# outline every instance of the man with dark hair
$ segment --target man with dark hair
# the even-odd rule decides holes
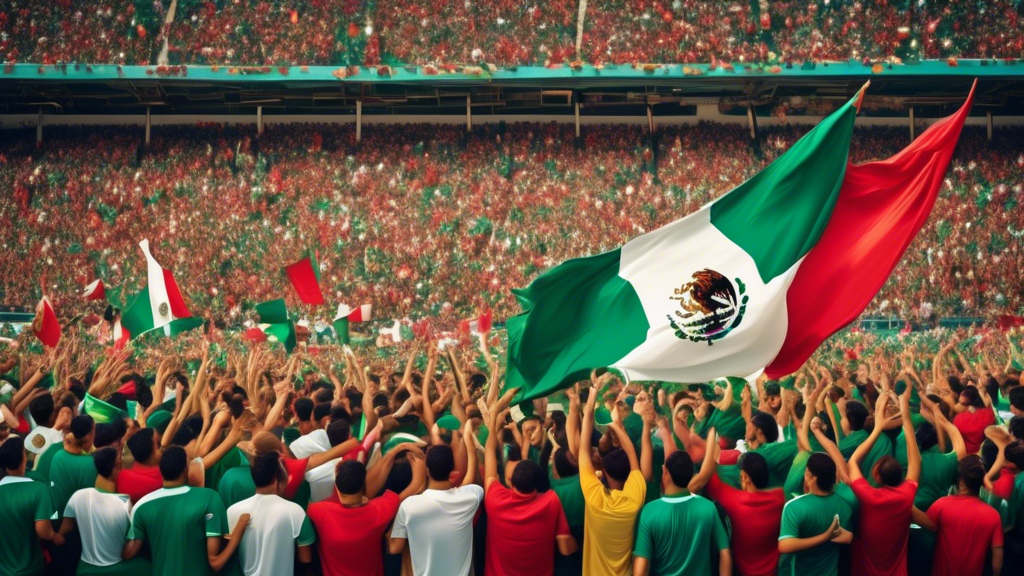
[[[685,575],[710,576],[714,573],[709,552],[718,551],[718,575],[729,576],[733,573],[728,537],[714,504],[701,496],[690,493],[689,487],[694,475],[694,466],[690,455],[684,451],[675,451],[665,459],[661,478],[665,496],[647,504],[641,511],[634,552],[633,576],[681,576]]]
[[[94,447],[97,449],[110,446],[120,450],[122,447],[122,441],[128,430],[128,425],[124,419],[117,419],[112,422],[97,424],[94,442]]]
[[[756,452],[763,456],[769,468],[769,487],[781,488],[784,484],[798,452],[796,438],[785,440],[779,439],[779,427],[774,417],[769,414],[752,410],[749,386],[745,386],[741,392],[741,412],[746,423],[745,441],[748,451]],[[735,465],[719,466],[718,473],[722,480],[734,488],[740,488],[740,469]]]
[[[704,490],[705,496],[719,504],[724,510],[732,525],[731,549],[736,552],[733,557],[737,573],[744,575],[753,574],[771,574],[776,570],[779,558],[778,543],[782,511],[785,504],[783,489],[770,487],[770,472],[765,456],[756,451],[747,452],[740,456],[736,466],[739,471],[739,490],[724,482],[715,471],[720,444],[716,441],[708,443],[708,452],[714,452],[710,457],[706,456],[700,475],[707,473],[708,482]],[[713,437],[709,431],[709,439]]]
[[[1019,384],[1009,389],[1008,398],[1010,406],[1010,411],[1014,417],[1020,417],[1024,416],[1024,385]]]
[[[571,535],[565,515],[557,496],[553,491],[538,493],[545,482],[545,473],[537,463],[530,459],[511,461],[506,464],[505,477],[510,478],[511,490],[501,484],[498,468],[499,455],[498,434],[489,434],[485,444],[484,503],[488,520],[486,535],[485,572],[486,576],[548,576],[553,573],[556,548],[561,555],[567,556],[577,551],[577,544]],[[491,408],[490,420],[487,424],[489,430],[500,430],[499,417],[507,405],[504,398]],[[471,424],[467,422],[467,433],[471,433]]]
[[[310,502],[318,502],[330,497],[334,492],[334,472],[338,458],[347,459],[359,459],[365,462],[368,454],[380,432],[379,427],[366,436],[363,443],[351,438],[351,426],[347,420],[332,420],[323,432],[328,440],[328,447],[324,450],[317,449],[301,460],[316,462],[316,466],[308,466],[304,477],[310,488]],[[343,444],[352,448],[339,449]],[[324,454],[330,455],[330,459],[325,459]]]
[[[135,462],[131,468],[123,470],[117,477],[117,492],[128,495],[132,503],[137,504],[144,496],[161,488],[163,484],[163,479],[160,473],[159,464],[161,451],[159,444],[160,438],[152,428],[144,428],[139,430],[129,438],[126,444]]]
[[[0,575],[42,574],[44,567],[44,560],[40,540],[51,541],[58,546],[63,545],[65,539],[54,531],[50,519],[53,512],[50,495],[46,485],[25,477],[27,460],[23,439],[13,435],[0,444],[0,522],[2,533],[0,537]]]
[[[31,402],[28,409],[29,415],[36,426],[25,436],[25,449],[34,455],[37,461],[41,460],[44,453],[54,444],[60,445],[63,439],[63,431],[54,428],[58,413],[52,394],[42,394]],[[39,461],[35,467],[39,469]]]
[[[978,497],[984,481],[985,468],[980,456],[970,455],[960,461],[958,468],[958,494],[939,498],[925,513],[914,507],[913,522],[928,530],[937,531],[938,539],[933,562],[933,576],[954,576],[983,573],[990,549],[993,576],[999,576],[1003,563],[1003,548],[1004,536],[999,512]]]
[[[603,465],[607,488],[598,478],[590,456],[593,434],[595,405],[601,389],[613,376],[610,371],[599,377],[592,373],[592,384],[582,418],[579,465],[581,486],[586,504],[586,520],[583,548],[583,573],[612,576],[632,574],[633,565],[632,558],[634,529],[637,516],[645,500],[646,484],[634,446],[620,422],[613,421],[609,426],[621,447],[603,456]]]
[[[121,471],[121,453],[111,446],[97,449],[92,456],[97,473],[95,486],[75,491],[64,510],[64,517],[60,530],[60,535],[66,535],[77,529],[81,539],[82,553],[75,573],[81,576],[116,574],[126,576],[148,573],[151,569],[149,560],[139,557],[128,560],[122,560],[124,537],[129,527],[129,501],[126,495],[115,493],[117,479]]]
[[[842,437],[837,442],[840,452],[848,462],[855,450],[868,439],[869,433],[865,428],[870,413],[864,403],[853,400],[844,403],[840,402],[840,412],[842,420],[838,423],[840,429],[837,433],[837,438]],[[873,470],[876,462],[884,455],[891,455],[893,451],[893,444],[888,434],[882,434],[875,442],[872,448],[864,457],[862,465],[862,470]],[[875,421],[874,425],[883,429],[883,433],[889,423]],[[869,483],[875,486],[873,478],[868,478]]]
[[[249,519],[248,515],[242,516],[231,533],[226,547],[221,551],[222,538],[227,524],[224,506],[216,492],[207,488],[197,488],[186,485],[188,458],[184,448],[172,445],[162,452],[159,467],[164,481],[163,488],[142,498],[130,512],[131,526],[123,552],[124,559],[132,559],[147,541],[153,558],[153,576],[211,576],[225,565],[239,544]]]
[[[295,401],[295,411],[299,420],[298,425],[299,430],[302,435],[288,445],[288,449],[295,458],[300,460],[308,457],[315,453],[329,450],[333,444],[328,437],[327,431],[330,421],[330,404],[326,404],[320,407],[307,397],[301,397]],[[319,409],[321,413],[318,418],[315,411]]]
[[[783,510],[778,546],[780,554],[792,554],[793,574],[835,575],[838,569],[840,545],[852,543],[852,533],[848,531],[853,511],[847,502],[833,491],[837,474],[836,463],[825,453],[812,453],[808,459],[804,477],[804,494],[789,501]]]
[[[335,481],[336,501],[332,499],[311,505],[308,511],[309,517],[316,529],[319,537],[318,548],[324,576],[383,576],[383,560],[381,540],[398,511],[400,504],[421,489],[426,477],[426,470],[421,451],[411,443],[401,444],[388,452],[369,472],[361,462],[353,460],[342,461],[337,466]],[[405,453],[412,470],[412,480],[399,495],[387,489],[378,497],[393,467],[396,457]]]
[[[415,576],[468,576],[472,568],[473,520],[484,495],[483,489],[474,483],[477,470],[477,457],[472,431],[468,428],[462,439],[466,444],[468,468],[460,487],[453,487],[450,476],[455,467],[454,455],[451,447],[445,444],[431,446],[426,453],[426,466],[428,474],[428,486],[424,493],[409,498],[400,505],[391,533],[389,549],[393,555],[404,551],[407,540]]]
[[[247,576],[267,576],[288,575],[293,573],[295,559],[306,565],[312,561],[312,545],[316,539],[312,524],[300,506],[281,497],[288,483],[288,475],[281,461],[281,454],[275,450],[256,456],[249,469],[256,488],[256,495],[230,506],[227,510],[228,525],[236,524],[245,515],[251,518],[239,545],[239,559],[243,573]]]
[[[908,542],[912,511],[921,465],[921,459],[911,419],[910,397],[911,387],[907,386],[898,398],[904,435],[907,439],[907,455],[908,467],[905,480],[900,463],[892,456],[886,455],[879,458],[870,472],[878,489],[868,483],[861,472],[860,463],[882,434],[882,423],[887,421],[886,411],[890,402],[897,399],[891,390],[882,393],[875,403],[875,426],[867,440],[858,447],[849,461],[850,487],[857,498],[859,515],[858,532],[852,546],[852,575],[857,576],[886,576],[906,571]]]
[[[67,440],[62,449],[54,455],[50,468],[50,482],[55,510],[60,517],[73,493],[81,489],[93,487],[96,481],[97,474],[93,459],[90,454],[93,448],[95,433],[95,422],[90,415],[79,415],[72,419]]]

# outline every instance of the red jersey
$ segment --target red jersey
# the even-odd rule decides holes
[[[372,500],[363,506],[349,507],[327,500],[309,505],[307,513],[317,532],[317,545],[324,576],[383,576],[382,537],[397,513],[401,499],[393,492],[387,491],[380,497]]]
[[[857,535],[852,544],[852,576],[907,576],[907,552],[909,529],[912,519],[912,509],[918,486],[917,482],[905,481],[896,487],[872,487],[866,479],[860,478],[849,485],[859,503],[859,521]]]
[[[163,479],[158,466],[146,466],[136,463],[132,468],[121,471],[116,481],[116,489],[118,493],[128,495],[133,504],[137,504],[142,497],[163,487]]]
[[[555,536],[571,534],[561,503],[554,491],[524,495],[504,487],[498,482],[493,482],[484,499],[487,516],[486,553],[485,576],[549,576],[553,574],[556,549]]]
[[[928,509],[927,516],[937,525],[938,535],[933,563],[933,576],[956,576],[982,574],[988,552],[993,547],[1001,547],[1003,543],[1003,532],[999,513],[977,497],[957,495],[940,498]]]
[[[953,424],[960,431],[965,443],[968,454],[977,454],[981,445],[985,439],[984,432],[987,427],[995,423],[995,416],[991,409],[987,408],[978,408],[973,414],[969,410],[959,413],[954,419]]]
[[[288,479],[285,490],[284,499],[293,500],[299,488],[304,480],[308,462],[308,458],[304,459],[299,459],[283,458],[283,463],[287,472]]]
[[[1003,500],[1009,501],[1012,496],[1018,470],[1012,464],[1008,464],[1001,469],[999,478],[994,481],[992,493]]]
[[[732,530],[731,545],[737,573],[746,576],[772,576],[776,574],[779,557],[778,544],[782,514],[785,503],[785,497],[782,489],[776,489],[752,492],[737,489],[720,480],[717,474],[713,474],[704,491],[705,496],[720,504],[730,519]]]

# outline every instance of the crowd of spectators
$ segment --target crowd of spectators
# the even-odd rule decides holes
[[[501,66],[562,64],[579,61],[595,64],[729,62],[775,63],[832,60],[908,60],[918,58],[1020,58],[1024,53],[1024,2],[1016,0],[958,2],[898,0],[731,1],[685,0],[612,0],[605,2],[570,0],[530,3],[501,0],[468,1],[456,0],[132,0],[55,0],[47,2],[13,0],[0,6],[0,57],[6,61],[45,63],[65,62],[155,64],[166,40],[170,64],[285,66],[289,65],[464,64],[476,60]],[[163,24],[167,15],[174,15],[166,29]]]
[[[151,146],[143,147],[138,129],[49,127],[40,149],[25,132],[7,131],[0,139],[0,189],[11,191],[0,199],[0,267],[0,302],[32,308],[44,290],[58,309],[79,307],[82,289],[97,277],[128,300],[146,284],[145,262],[137,242],[147,238],[159,263],[173,270],[195,315],[229,320],[263,300],[286,296],[290,307],[305,312],[280,269],[313,249],[319,252],[321,286],[327,303],[374,304],[374,317],[395,318],[456,313],[465,317],[489,307],[498,321],[520,312],[511,289],[527,286],[538,274],[567,259],[605,251],[688,214],[744,181],[787,149],[807,127],[765,127],[757,144],[750,141],[745,127],[706,123],[658,129],[652,136],[642,127],[590,126],[575,140],[571,124],[482,124],[469,133],[455,125],[365,126],[361,143],[355,144],[352,125],[271,125],[258,139],[252,127],[188,126],[154,128]],[[933,316],[1019,314],[1024,311],[1022,187],[1024,132],[1015,128],[998,128],[989,143],[982,128],[966,127],[932,215],[866,313],[925,320]],[[889,157],[907,143],[906,129],[877,127],[856,130],[850,156],[857,162]]]

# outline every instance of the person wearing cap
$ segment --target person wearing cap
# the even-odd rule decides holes
[[[3,531],[0,540],[0,575],[33,575],[42,574],[44,569],[44,559],[40,541],[50,541],[59,548],[64,544],[63,536],[54,531],[50,520],[53,510],[49,491],[46,485],[25,477],[27,461],[23,438],[12,436],[0,444],[0,523]]]

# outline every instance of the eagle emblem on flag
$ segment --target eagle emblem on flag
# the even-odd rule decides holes
[[[723,338],[742,321],[749,298],[745,293],[747,288],[740,278],[735,278],[733,282],[719,272],[709,269],[703,269],[691,274],[690,279],[674,290],[670,299],[678,301],[680,309],[667,316],[670,324],[678,338],[696,342],[705,341],[710,345],[716,340]]]

